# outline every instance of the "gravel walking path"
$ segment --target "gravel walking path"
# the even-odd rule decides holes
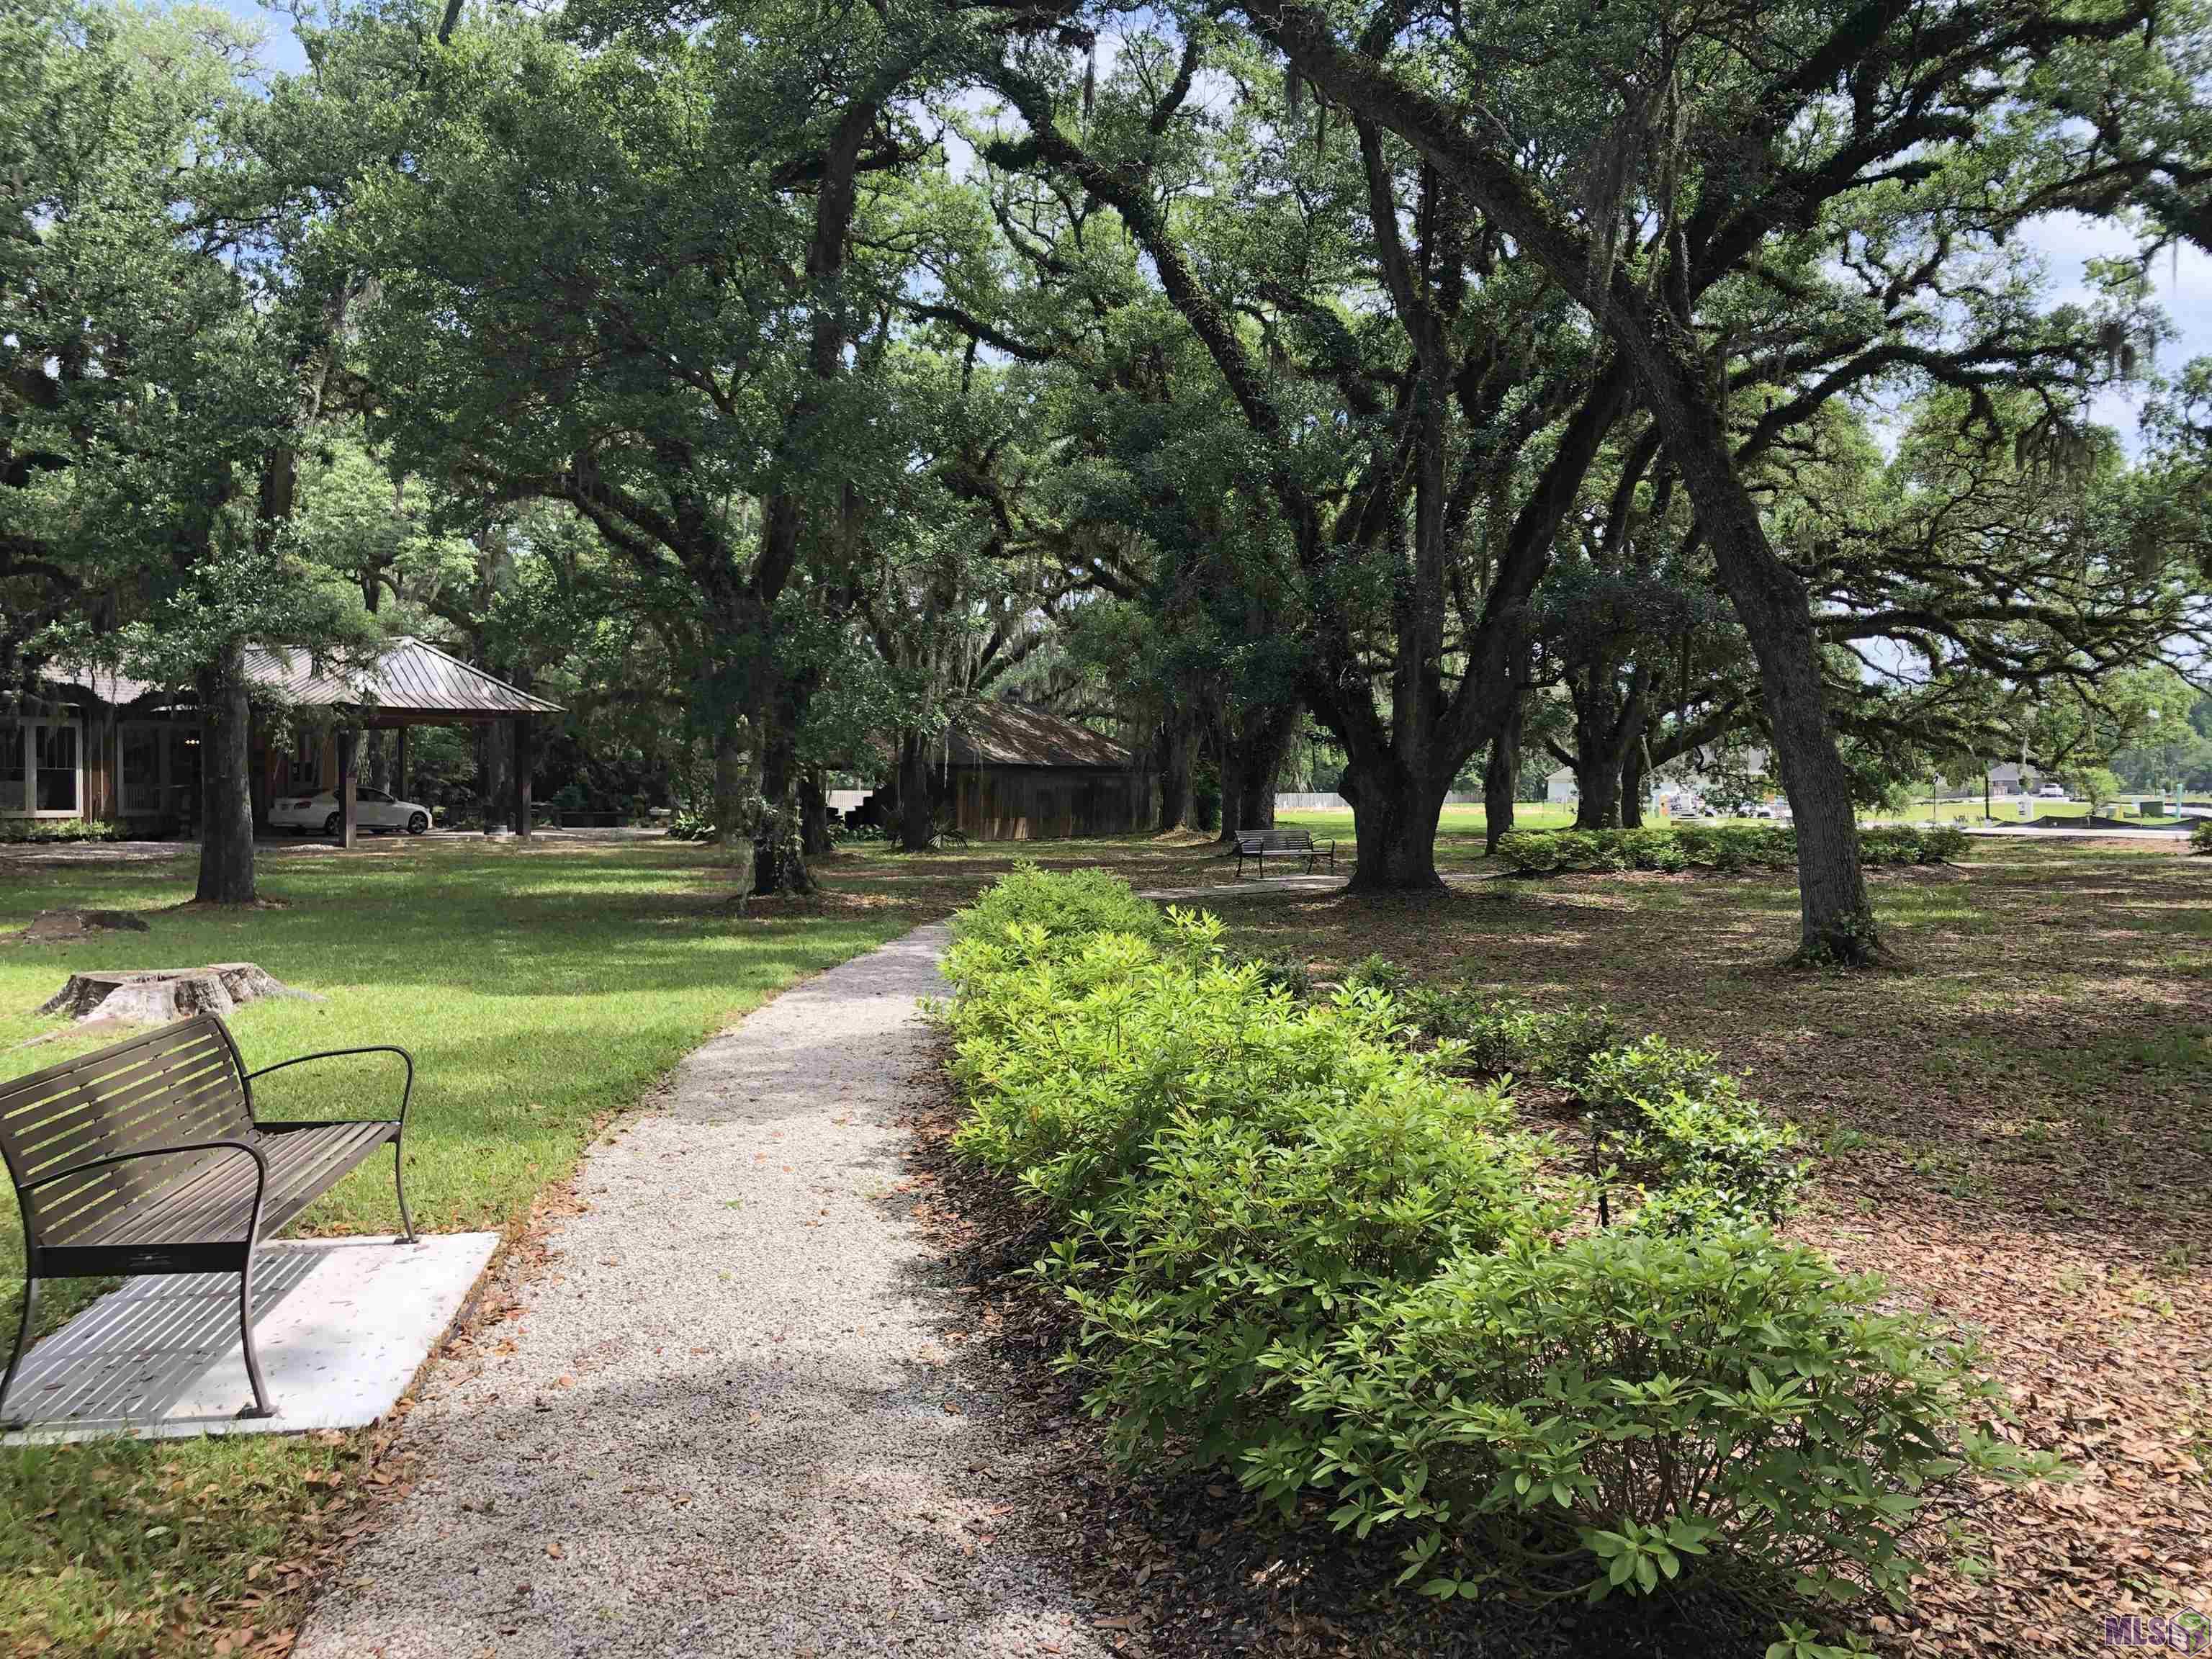
[[[1102,1655],[1108,1650],[1054,1566],[1018,1536],[1036,1480],[1035,1455],[1000,1428],[993,1402],[942,1340],[965,1300],[939,1285],[896,1194],[904,1133],[894,1122],[929,1054],[915,1004],[936,991],[945,929],[931,927],[799,985],[688,1057],[665,1101],[581,1166],[577,1192],[591,1207],[558,1224],[545,1267],[522,1291],[523,1316],[475,1370],[434,1382],[405,1431],[425,1475],[380,1533],[354,1553],[296,1649],[301,1659],[570,1659],[571,1656]]]

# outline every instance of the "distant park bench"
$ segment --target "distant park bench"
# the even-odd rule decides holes
[[[415,1073],[406,1050],[383,1045],[307,1054],[249,1073],[223,1020],[206,1013],[0,1085],[0,1146],[21,1211],[26,1249],[25,1288],[16,1344],[0,1385],[0,1419],[30,1336],[40,1279],[239,1273],[242,1348],[255,1402],[241,1417],[271,1415],[251,1322],[255,1249],[386,1142],[393,1146],[404,1243],[414,1238],[404,1192],[402,1141]],[[252,1079],[309,1060],[368,1053],[398,1054],[407,1066],[398,1117],[387,1121],[257,1121],[252,1110]]]
[[[1330,871],[1334,871],[1334,842],[1317,845],[1309,830],[1298,830],[1239,833],[1236,840],[1237,875],[1240,879],[1247,860],[1256,863],[1263,877],[1268,860],[1303,860],[1309,873],[1316,872],[1324,861]]]

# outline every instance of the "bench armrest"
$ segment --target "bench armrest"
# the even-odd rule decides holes
[[[256,1169],[256,1186],[246,1242],[250,1245],[258,1238],[268,1170],[266,1158],[258,1149],[246,1142],[231,1139],[217,1139],[142,1148],[88,1160],[37,1177],[17,1187],[18,1194],[25,1196],[44,1186],[107,1167],[137,1160],[200,1152],[241,1153],[252,1158]],[[27,1204],[25,1207],[27,1223],[29,1214]]]
[[[388,1053],[400,1055],[405,1066],[405,1075],[398,1121],[403,1132],[411,1102],[411,1093],[415,1075],[415,1066],[410,1052],[393,1045],[369,1045],[329,1051],[320,1051],[293,1057],[244,1074],[243,1081],[247,1085],[250,1107],[250,1084],[254,1079],[271,1073],[310,1061],[331,1058],[379,1053]]]

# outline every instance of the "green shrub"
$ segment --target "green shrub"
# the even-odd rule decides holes
[[[1859,838],[1862,862],[1869,866],[1923,864],[1959,861],[1966,856],[1971,839],[1956,825],[1905,826],[1900,825],[1862,830]]]
[[[1605,1048],[1601,1010],[1536,1011],[1413,986],[1395,999],[1366,963],[1328,1001],[1304,1002],[1222,952],[1218,920],[1139,905],[1121,884],[1029,871],[962,917],[948,961],[954,1072],[970,1110],[956,1139],[962,1152],[1017,1178],[1044,1207],[1054,1237],[1037,1268],[1070,1298],[1079,1334],[1067,1356],[1118,1456],[1235,1467],[1248,1489],[1291,1511],[1310,1493],[1334,1494],[1338,1527],[1395,1534],[1411,1581],[1432,1595],[1642,1592],[1717,1562],[1789,1573],[1808,1594],[1899,1593],[1914,1568],[1907,1542],[1982,1474],[2015,1478],[2050,1465],[2012,1453],[1979,1425],[1993,1389],[1926,1325],[1877,1312],[1881,1290],[1742,1222],[1784,1206],[1797,1176],[1790,1142],[1706,1056],[1658,1042]],[[1514,1128],[1510,1099],[1443,1074],[1480,1053],[1502,1064],[1565,1071],[1610,1128],[1609,1152],[1653,1184],[1632,1226],[1561,1244],[1580,1189],[1558,1177],[1553,1143]],[[1443,1009],[1469,1034],[1425,1054],[1407,1049],[1407,1027]]]
[[[1392,959],[1376,952],[1352,965],[1346,972],[1341,982],[1350,988],[1375,989],[1395,996],[1402,994],[1415,982],[1412,971]]]
[[[1242,958],[1257,969],[1262,987],[1280,990],[1296,999],[1304,1000],[1313,994],[1316,982],[1310,964],[1304,957],[1289,951]]]
[[[1597,871],[1708,869],[1723,872],[1794,867],[1796,854],[1795,829],[1785,824],[1754,823],[1583,830],[1515,831],[1501,838],[1498,854],[1515,873],[1526,875]],[[1954,826],[1894,826],[1860,831],[1861,860],[1869,866],[1944,862],[1964,857],[1969,842],[1964,832]]]
[[[2190,834],[2190,846],[2192,854],[2212,854],[2212,818],[2199,818],[2194,821]]]
[[[1646,1197],[1632,1224],[1643,1231],[1686,1233],[1776,1221],[1793,1207],[1809,1165],[1794,1155],[1801,1139],[1794,1126],[1771,1118],[1718,1064],[1718,1056],[1652,1036],[1592,1056],[1578,1084],[1593,1135],[1595,1163],[1613,1167],[1641,1186]]]
[[[119,842],[127,838],[124,826],[110,822],[97,820],[0,817],[0,842],[35,844]]]
[[[1610,1012],[1598,1006],[1570,1005],[1542,1010],[1520,999],[1491,996],[1473,987],[1414,985],[1397,999],[1411,1026],[1439,1043],[1438,1063],[1448,1069],[1491,1076],[1510,1073],[1573,1086],[1590,1056],[1618,1042],[1621,1034]]]
[[[1114,933],[1156,942],[1167,937],[1167,921],[1159,908],[1137,896],[1126,880],[1099,870],[1047,873],[1033,864],[1024,863],[1000,877],[974,904],[953,916],[952,930],[955,941],[990,940],[1003,942],[1015,925],[1027,923],[1042,928],[1048,939],[1068,941],[1094,933]]]
[[[1064,1286],[1080,1317],[1079,1341],[1065,1364],[1084,1376],[1090,1412],[1109,1421],[1109,1449],[1133,1462],[1170,1450],[1188,1466],[1221,1464],[1280,1434],[1287,1395],[1268,1389],[1261,1358],[1278,1345],[1327,1342],[1365,1306],[1425,1282],[1456,1250],[1482,1251],[1565,1221],[1566,1209],[1537,1196],[1534,1141],[1510,1129],[1510,1103],[1495,1091],[1473,1091],[1427,1073],[1409,1055],[1379,1064],[1349,1035],[1341,1044],[1363,1084],[1351,1088],[1321,1073],[1291,1092],[1259,1092],[1225,1109],[1173,1112],[1097,1209],[1077,1214],[1048,1259],[1047,1272]]]
[[[1400,1030],[1390,1000],[1378,993],[1344,990],[1325,1003],[1304,1005],[1263,983],[1258,968],[1219,959],[1218,920],[1173,911],[1158,922],[1169,937],[1158,945],[1122,932],[1054,939],[1034,922],[1012,922],[1003,944],[969,933],[948,953],[946,973],[960,994],[945,1016],[955,1039],[951,1069],[970,1109],[955,1145],[992,1168],[1015,1176],[1061,1215],[1102,1201],[1112,1183],[1141,1162],[1152,1139],[1178,1115],[1243,1118],[1334,1098],[1382,1098],[1429,1069],[1394,1040]]]
[[[2021,1455],[1987,1429],[2002,1408],[1970,1350],[1948,1344],[1923,1320],[1881,1313],[1878,1280],[1840,1278],[1824,1257],[1756,1232],[1686,1239],[1609,1233],[1554,1245],[1531,1237],[1456,1258],[1431,1281],[1373,1310],[1332,1341],[1280,1343],[1261,1359],[1289,1388],[1285,1431],[1246,1455],[1245,1486],[1287,1506],[1308,1489],[1334,1494],[1334,1523],[1364,1537],[1382,1526],[1407,1534],[1405,1577],[1429,1595],[1475,1595],[1488,1588],[1639,1594],[1720,1561],[1788,1575],[1801,1593],[1850,1600],[1867,1587],[1898,1600],[1916,1570],[1911,1536],[1966,1500],[1974,1475],[2018,1479],[2053,1468],[2048,1455]]]

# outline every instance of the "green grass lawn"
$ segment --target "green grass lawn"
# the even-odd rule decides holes
[[[504,1228],[526,1214],[535,1194],[571,1170],[597,1116],[636,1102],[690,1047],[800,976],[840,962],[914,925],[915,911],[897,904],[769,916],[739,915],[703,849],[662,842],[554,851],[439,841],[386,844],[350,857],[302,849],[264,857],[261,890],[283,907],[232,914],[175,908],[191,896],[192,861],[82,867],[0,866],[0,1078],[22,1074],[116,1039],[113,1032],[85,1038],[34,1012],[73,970],[252,961],[321,1002],[264,1001],[242,1007],[231,1022],[250,1067],[306,1051],[390,1041],[412,1049],[419,1072],[407,1138],[407,1182],[416,1225],[427,1231]],[[283,1550],[339,1454],[329,1444],[288,1438],[0,1452],[0,1628],[27,1650],[94,1655],[206,1651],[208,1611],[241,1592],[252,1562]],[[386,1056],[301,1068],[256,1085],[256,1109],[273,1116],[387,1115],[397,1100],[398,1064]],[[388,1158],[362,1168],[288,1231],[292,1234],[394,1231],[398,1224]],[[18,943],[4,937],[42,910],[64,907],[128,909],[143,914],[153,931],[65,943]],[[0,1227],[0,1317],[12,1337],[21,1284],[21,1224],[12,1207]],[[50,1328],[100,1287],[50,1284],[40,1315]]]
[[[233,1022],[250,1066],[307,1050],[392,1040],[412,1048],[421,1066],[407,1151],[410,1199],[422,1229],[507,1228],[572,1168],[598,1118],[637,1103],[688,1048],[781,988],[950,908],[1016,860],[1115,867],[1143,888],[1227,882],[1227,866],[1208,845],[1139,838],[981,846],[910,857],[863,845],[823,866],[830,894],[820,906],[736,908],[708,849],[662,842],[524,848],[460,840],[375,843],[353,854],[289,847],[263,859],[263,890],[281,907],[234,914],[179,908],[192,890],[190,853],[147,864],[0,864],[0,1078],[22,1073],[101,1043],[33,1012],[73,969],[252,961],[324,1001],[251,1004]],[[2207,927],[2193,862],[2124,842],[2083,852],[2005,842],[1978,847],[1972,878],[1926,871],[1885,879],[1877,898],[1910,954],[1925,957],[1907,1004],[1936,1026],[1902,1045],[1933,1069],[1910,1087],[1896,1079],[1895,978],[1866,981],[1867,1012],[1845,1016],[1832,979],[1763,972],[1786,948],[1797,907],[1790,879],[1594,878],[1457,891],[1449,902],[1280,902],[1231,911],[1251,946],[1352,959],[1379,948],[1434,971],[1480,971],[1534,994],[1601,996],[1638,1027],[1711,1041],[1761,1071],[1762,1091],[1786,1103],[1796,1082],[1828,1109],[1843,1083],[1869,1116],[1893,1099],[1906,1119],[1949,1073],[1977,1100],[2031,1066],[2035,1095],[2059,1088],[2061,1064],[2107,1076],[2202,1066],[2212,1023],[2194,1018]],[[0,1450],[0,1652],[208,1654],[222,1627],[281,1632],[352,1522],[338,1499],[369,1478],[374,1447],[362,1436]],[[301,1115],[385,1113],[397,1085],[387,1061],[369,1059],[283,1074],[256,1092],[264,1110]],[[375,1159],[301,1219],[292,1233],[385,1231],[397,1225],[388,1160]],[[8,936],[40,910],[68,906],[138,910],[154,931],[31,945]],[[2039,980],[2058,969],[2098,988],[2045,1029],[2012,1014],[2014,957],[2032,947]],[[1482,812],[1448,808],[1437,851],[1444,869],[1480,867]],[[21,1256],[14,1214],[0,1223],[0,1318],[12,1334]],[[2116,1165],[2121,1147],[2168,1146],[2133,1118],[2116,1117],[2090,1165]],[[1867,1045],[1850,1060],[1809,1066],[1802,1036],[1818,1030]],[[1284,819],[1352,848],[1350,814],[1309,813]],[[2188,1020],[2143,1002],[2142,974],[2193,1000]],[[97,1287],[42,1298],[51,1325]],[[1565,809],[1523,805],[1523,827],[1559,827]],[[2045,889],[2061,871],[2075,884],[2063,899]]]

